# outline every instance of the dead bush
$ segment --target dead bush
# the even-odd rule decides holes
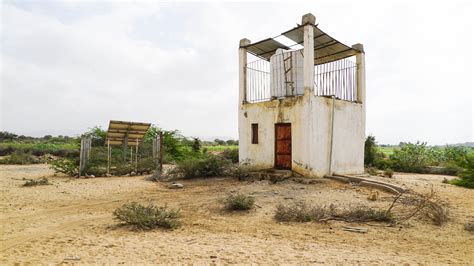
[[[283,222],[302,222],[319,221],[326,220],[334,215],[334,205],[326,206],[309,206],[303,202],[295,202],[287,205],[279,204],[277,207],[274,218],[278,221]]]
[[[324,205],[309,206],[301,201],[287,205],[278,205],[274,218],[278,221],[287,222],[307,222],[311,221],[322,222],[332,220],[337,220],[349,222],[366,222],[370,221],[383,222],[393,222],[394,220],[392,213],[390,211],[374,209],[367,206],[343,207],[339,207],[339,208],[332,204],[328,206]]]
[[[413,191],[409,191],[402,193],[395,197],[389,209],[396,208],[400,208],[403,214],[398,218],[398,223],[401,223],[410,219],[415,218],[429,220],[436,225],[441,225],[445,223],[449,220],[449,205],[441,200],[438,196],[435,190],[431,187],[430,191],[423,193],[418,193]]]
[[[255,206],[255,199],[252,197],[240,193],[236,194],[229,194],[225,200],[225,209],[229,211],[240,211],[253,209]]]
[[[43,177],[44,178],[36,179],[31,179],[26,181],[22,186],[25,187],[39,186],[44,185],[50,185],[49,180],[47,178]]]
[[[124,224],[133,226],[138,229],[143,230],[148,230],[153,229],[158,227],[170,229],[174,229],[180,225],[179,217],[180,218],[179,210],[168,209],[167,205],[163,206],[157,206],[150,202],[147,206],[134,202],[124,204],[124,205],[113,212],[113,215]]]
[[[362,205],[351,208],[347,209],[343,209],[333,215],[335,218],[339,218],[344,221],[357,222],[366,222],[370,221],[383,222],[394,222],[394,217],[391,211],[371,208],[367,206]]]

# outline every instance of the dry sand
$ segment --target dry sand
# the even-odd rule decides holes
[[[77,264],[106,263],[114,264],[127,263],[213,263],[350,263],[377,264],[386,263],[469,264],[474,262],[474,236],[463,229],[463,223],[474,219],[474,191],[440,183],[444,176],[397,174],[390,181],[421,191],[432,184],[441,197],[450,203],[452,217],[449,223],[440,227],[419,221],[411,221],[402,227],[380,227],[339,222],[320,223],[284,224],[275,222],[272,217],[277,204],[299,200],[304,200],[316,203],[335,203],[341,205],[362,203],[373,206],[386,207],[391,202],[385,201],[370,202],[366,199],[371,190],[326,180],[318,184],[305,185],[289,181],[274,185],[263,181],[253,183],[239,182],[231,178],[217,178],[202,180],[184,181],[185,188],[181,190],[169,190],[164,183],[145,181],[143,177],[125,177],[78,179],[56,176],[44,165],[0,166],[0,223],[1,227],[0,264],[23,263],[73,263]],[[181,209],[183,226],[175,230],[133,231],[126,227],[118,227],[112,215],[114,209],[129,201],[147,202],[151,201]],[[231,191],[240,191],[254,195],[260,208],[247,213],[228,214],[221,210],[221,200]],[[47,176],[53,185],[34,187],[20,187],[24,182],[21,178],[33,178]],[[364,234],[342,231],[344,225],[368,228],[368,232]],[[382,197],[390,196],[381,192]]]

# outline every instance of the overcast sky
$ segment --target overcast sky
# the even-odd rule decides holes
[[[427,141],[431,144],[441,144],[473,141],[474,123],[473,15],[474,11],[472,1],[345,1],[307,1],[303,3],[196,3],[37,1],[1,1],[1,108],[0,129],[27,135],[77,135],[96,125],[106,128],[110,119],[150,122],[166,129],[179,129],[184,135],[201,137],[224,136],[237,138],[238,58],[238,42],[244,37],[254,41],[276,36],[300,23],[302,14],[313,13],[321,29],[347,45],[362,43],[366,51],[367,83],[367,134],[375,135],[379,143],[397,143],[401,141]]]

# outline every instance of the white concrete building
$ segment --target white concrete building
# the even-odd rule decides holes
[[[240,41],[239,54],[239,155],[240,163],[256,170],[274,168],[289,169],[306,176],[321,176],[335,174],[355,174],[364,172],[365,108],[365,67],[363,46],[359,43],[350,47],[339,42],[319,29],[315,23],[315,17],[311,14],[302,16],[302,24],[281,34],[281,38],[285,37],[296,43],[290,47],[270,38],[252,44],[247,38]]]

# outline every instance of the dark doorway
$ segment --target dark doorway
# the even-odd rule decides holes
[[[291,123],[280,123],[275,125],[275,168],[282,169],[291,169],[292,158],[291,153],[292,148],[291,139]]]

